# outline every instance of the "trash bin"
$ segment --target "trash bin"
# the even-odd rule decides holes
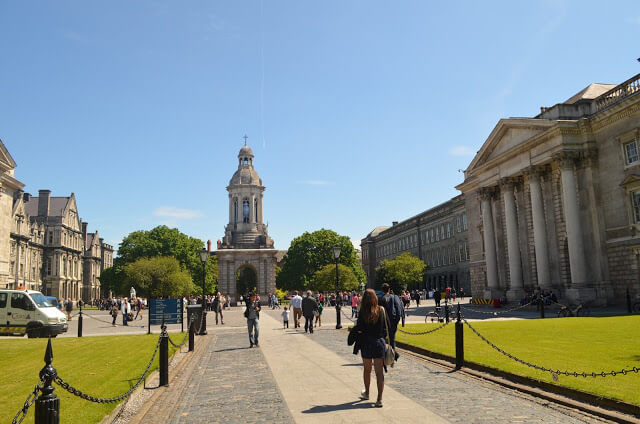
[[[195,304],[197,305],[187,305],[187,329],[190,322],[191,324],[192,320],[192,318],[195,323],[197,332],[201,318],[201,316],[202,308],[200,304]]]

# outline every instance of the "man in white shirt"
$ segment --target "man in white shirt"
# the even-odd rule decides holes
[[[294,295],[290,302],[291,308],[293,309],[294,319],[294,328],[300,327],[300,319],[302,315],[302,297],[298,295],[298,291],[294,291]]]
[[[128,314],[130,311],[130,306],[127,298],[124,298],[122,303],[121,306],[121,311],[123,315],[123,326],[128,326]]]

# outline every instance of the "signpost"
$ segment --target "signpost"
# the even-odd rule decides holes
[[[182,298],[171,298],[167,299],[150,299],[148,314],[148,332],[149,334],[151,325],[161,325],[164,319],[164,324],[176,324],[180,323],[183,327],[183,317]]]

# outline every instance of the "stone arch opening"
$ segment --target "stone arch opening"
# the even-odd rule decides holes
[[[256,269],[253,265],[249,264],[244,264],[240,266],[236,272],[236,289],[237,295],[243,295],[249,292],[257,292],[258,280],[258,274]]]

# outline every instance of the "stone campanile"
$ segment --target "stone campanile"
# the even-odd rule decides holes
[[[263,196],[265,189],[259,176],[254,167],[254,153],[245,143],[238,155],[238,166],[227,187],[229,206],[229,218],[223,238],[218,244],[217,256],[219,263],[219,290],[225,295],[230,296],[234,304],[245,291],[255,289],[263,300],[267,300],[265,294],[275,292],[275,270],[277,250],[274,249],[274,243],[268,234],[268,229],[263,220]]]

